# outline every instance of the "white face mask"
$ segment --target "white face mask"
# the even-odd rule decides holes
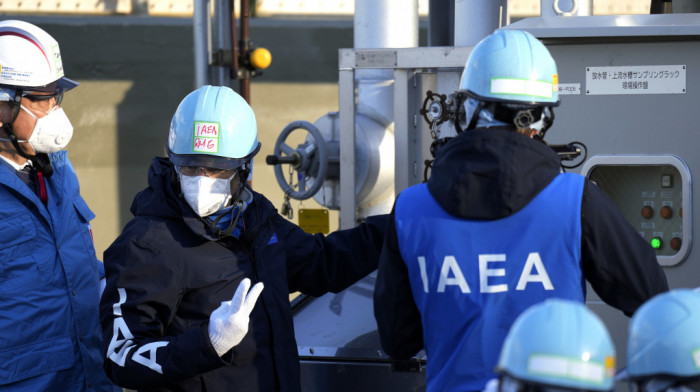
[[[183,195],[186,201],[199,216],[205,217],[217,212],[227,207],[228,204],[231,199],[230,188],[230,184],[231,178],[227,179],[221,179],[202,176],[188,176],[180,174],[178,170],[180,184]]]
[[[27,141],[20,141],[29,143],[36,153],[51,153],[59,151],[66,147],[72,137],[73,131],[73,127],[62,108],[54,107],[46,116],[39,118],[22,105],[21,109],[37,120],[31,135]]]

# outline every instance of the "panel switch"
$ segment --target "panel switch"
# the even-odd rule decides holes
[[[661,177],[661,187],[665,188],[669,188],[673,186],[672,181],[672,175],[668,174],[663,174]]]
[[[670,219],[672,216],[672,210],[670,206],[666,205],[661,208],[660,213],[661,217],[665,219]]]

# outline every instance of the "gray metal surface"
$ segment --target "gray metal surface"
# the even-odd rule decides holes
[[[447,68],[455,68],[461,70],[464,66],[471,50],[471,47],[418,47],[414,48],[382,49],[339,49],[339,66],[341,70],[349,69],[378,68],[406,69],[411,68],[421,69],[426,68],[440,68],[440,72]],[[364,60],[370,58],[374,59],[371,63]]]
[[[355,110],[356,101],[355,86],[346,74],[365,69],[394,69],[394,90],[395,188],[396,194],[407,187],[423,180],[423,161],[429,157],[429,145],[431,141],[426,126],[419,112],[427,89],[436,91],[443,86],[453,92],[456,86],[447,86],[445,82],[457,81],[472,47],[418,47],[414,48],[384,49],[339,49],[339,95],[341,138],[350,127],[350,123],[343,122],[344,110]],[[352,223],[347,225],[342,222],[350,222],[354,219],[355,201],[341,201],[340,218],[340,228],[353,227]],[[341,197],[346,194],[342,187],[343,181],[348,181],[343,174],[343,154],[351,156],[350,147],[341,140]],[[345,161],[345,172],[351,173],[351,162]],[[453,130],[445,129],[444,135],[454,134]],[[435,78],[436,74],[449,76]]]
[[[330,361],[324,360],[310,360],[303,357],[300,362],[302,391],[309,392],[331,391],[337,392],[380,391],[393,392],[421,392],[427,390],[423,372],[414,371],[398,370],[393,363],[380,361],[372,362],[364,362],[337,360]]]
[[[556,117],[553,127],[548,131],[547,141],[556,144],[579,140],[588,146],[588,157],[625,154],[655,156],[669,154],[679,157],[687,166],[690,176],[700,172],[700,155],[697,150],[700,140],[695,115],[700,97],[700,14],[671,14],[667,15],[600,16],[573,18],[534,18],[511,24],[508,28],[527,30],[543,40],[557,63],[560,84],[578,85],[582,87],[578,94],[561,95],[561,106],[555,109]],[[656,65],[685,65],[687,72],[685,94],[589,95],[585,93],[587,67],[650,66]],[[628,319],[618,311],[602,303],[589,286],[587,301],[589,307],[599,314],[610,330],[618,352],[618,364],[624,367]],[[692,245],[692,239],[683,239],[689,246],[685,260],[673,266],[664,267],[671,288],[700,286],[700,253]],[[700,224],[700,217],[693,213],[689,218],[687,233]],[[628,194],[626,204],[641,205],[641,197],[637,194]],[[689,205],[696,205],[697,194],[689,180],[686,186],[691,193]]]
[[[685,14],[628,15],[600,15],[569,18],[563,17],[547,17],[527,18],[504,27],[506,29],[519,29],[528,31],[539,38],[574,38],[578,39],[596,37],[620,38],[625,37],[646,37],[652,40],[656,37],[668,37],[672,36],[687,37],[700,34],[700,14],[689,13]]]
[[[376,322],[373,315],[373,294],[376,277],[376,271],[349,288],[337,294],[331,293],[310,300],[294,306],[294,313],[296,337],[300,355],[311,357],[351,357],[364,360],[387,359],[386,355],[382,353],[377,332]]]
[[[417,125],[412,114],[409,110],[412,102],[412,86],[408,78],[416,77],[408,72],[410,71],[403,69],[398,69],[394,71],[395,82],[394,91],[395,98],[394,102],[395,106],[395,165],[394,188],[398,191],[402,190],[414,183],[412,180],[416,163],[415,149],[412,141],[415,137],[416,128],[420,129]]]
[[[422,351],[414,359],[403,361],[392,360],[381,350],[373,308],[373,295],[376,271],[339,294],[330,293],[318,298],[307,298],[293,301],[295,330],[301,364],[302,391],[425,391],[425,375],[424,371],[425,355]]]
[[[355,173],[355,92],[355,86],[354,69],[346,67],[341,67],[339,73],[339,118],[341,131],[340,136],[340,198],[341,208],[339,214],[339,229],[345,229],[356,226]]]

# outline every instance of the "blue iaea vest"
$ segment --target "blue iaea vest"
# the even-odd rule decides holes
[[[400,194],[395,207],[396,228],[401,255],[407,266],[414,300],[421,314],[427,362],[427,391],[481,391],[489,378],[493,378],[502,343],[511,325],[520,313],[531,305],[552,297],[564,298],[584,302],[585,284],[580,266],[581,252],[581,203],[584,181],[581,175],[564,173],[559,175],[526,206],[514,214],[503,219],[478,221],[459,218],[446,213],[430,195],[426,183],[411,187]]]

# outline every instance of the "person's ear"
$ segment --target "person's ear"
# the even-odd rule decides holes
[[[5,101],[0,101],[0,127],[2,127],[4,123],[11,123],[12,121],[13,113],[12,106],[9,102]]]
[[[5,120],[7,108],[8,105],[4,102],[0,102],[0,127],[2,127]]]

